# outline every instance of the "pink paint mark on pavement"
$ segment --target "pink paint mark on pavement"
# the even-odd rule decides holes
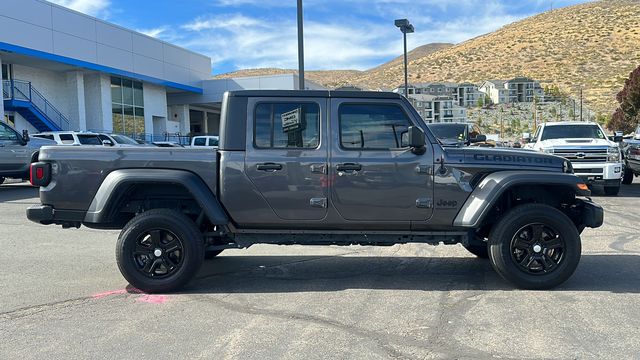
[[[122,290],[115,290],[99,293],[92,295],[92,298],[95,299],[100,299],[108,296],[125,294],[125,293],[129,292],[125,289],[120,289]]]
[[[148,294],[137,298],[136,301],[139,302],[155,304],[162,304],[168,301],[169,297],[165,295],[148,295]]]

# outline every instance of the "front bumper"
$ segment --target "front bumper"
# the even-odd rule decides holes
[[[623,174],[623,163],[579,163],[573,162],[572,165],[574,170],[574,174],[582,179],[589,184],[596,184],[610,186],[619,185]]]
[[[603,225],[604,217],[604,212],[603,208],[599,205],[589,200],[583,199],[578,199],[581,203],[581,223],[586,227],[595,228],[599,227]]]

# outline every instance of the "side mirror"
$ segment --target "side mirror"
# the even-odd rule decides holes
[[[416,154],[423,154],[426,150],[426,139],[423,130],[419,128],[414,126],[410,126],[407,131],[408,141],[408,146],[412,148],[412,152]]]
[[[27,129],[24,129],[22,133],[22,136],[24,143],[28,143],[30,140],[30,138],[29,133]]]
[[[478,135],[474,138],[470,139],[470,142],[473,143],[486,142],[487,140],[487,139],[486,135],[481,134],[479,135]]]
[[[622,131],[615,131],[614,133],[613,140],[614,142],[618,142],[618,143],[623,141],[623,135],[624,135]]]
[[[104,146],[114,146],[113,142],[109,140],[102,140],[103,147]]]

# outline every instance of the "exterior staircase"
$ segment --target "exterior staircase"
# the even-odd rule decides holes
[[[69,120],[57,109],[38,91],[34,88],[30,82],[18,80],[2,80],[4,110],[14,111],[18,113],[40,132],[49,131],[60,131],[69,130]]]

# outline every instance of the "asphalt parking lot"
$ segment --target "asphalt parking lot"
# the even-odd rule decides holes
[[[255,246],[247,250],[229,250],[206,264],[197,278],[182,294],[146,295],[129,288],[116,267],[114,248],[118,232],[38,226],[24,218],[27,206],[38,203],[37,190],[21,183],[0,186],[0,359],[151,358],[277,359],[376,358],[638,358],[640,352],[640,180],[624,188],[618,197],[594,196],[595,200],[606,208],[605,226],[584,231],[582,260],[574,276],[561,287],[552,291],[523,291],[514,289],[497,275],[486,260],[477,259],[458,246],[400,245],[386,248],[348,247]]]

